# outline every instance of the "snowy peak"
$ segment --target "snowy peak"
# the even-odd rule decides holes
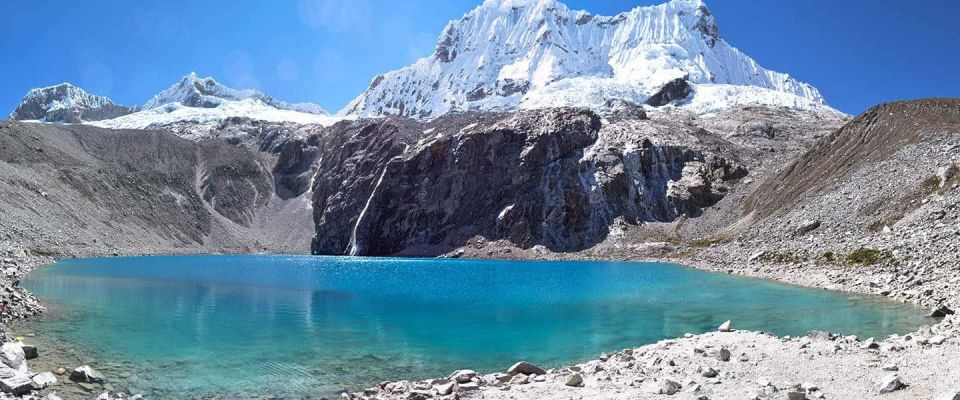
[[[21,120],[37,120],[46,122],[67,123],[79,123],[87,121],[94,121],[112,118],[127,114],[131,112],[129,108],[113,103],[108,97],[92,95],[80,88],[68,83],[63,83],[58,85],[48,87],[31,89],[25,96],[19,105],[10,115],[10,119]]]
[[[584,106],[600,110],[612,99],[643,103],[666,84],[680,78],[691,83],[691,96],[669,105],[692,108],[710,103],[710,109],[693,109],[698,112],[707,112],[736,103],[788,106],[802,108],[828,108],[817,90],[784,74],[764,69],[752,59],[726,43],[720,35],[716,18],[701,0],[675,0],[655,6],[641,7],[613,16],[597,16],[584,11],[574,11],[556,0],[487,0],[460,19],[449,22],[440,35],[434,54],[402,69],[376,77],[368,89],[340,112],[347,115],[370,116],[389,114],[425,118],[434,117],[450,111],[477,110],[504,110],[561,106]],[[722,92],[726,97],[695,100]],[[713,85],[729,85],[733,87],[708,87]]]
[[[310,103],[293,103],[277,100],[254,89],[234,89],[221,84],[211,77],[200,77],[195,73],[190,73],[168,88],[155,95],[142,106],[133,108],[116,105],[106,97],[91,95],[79,88],[67,83],[55,86],[30,90],[20,105],[11,115],[12,119],[52,122],[81,123],[110,128],[127,129],[162,128],[184,123],[198,125],[196,138],[203,138],[206,127],[215,126],[230,118],[246,118],[263,121],[329,125],[341,119],[329,115],[321,106]]]
[[[191,72],[169,88],[160,92],[144,104],[143,109],[151,109],[176,103],[186,107],[209,108],[215,108],[227,101],[255,100],[278,109],[295,111],[326,116],[327,112],[321,106],[309,103],[290,103],[274,99],[254,89],[234,89],[221,84],[211,77],[200,78],[195,72]]]
[[[201,127],[214,127],[231,118],[246,118],[263,121],[329,125],[340,119],[330,116],[321,106],[310,103],[290,103],[274,99],[254,89],[236,89],[225,86],[211,77],[200,77],[192,71],[176,83],[154,96],[143,105],[142,109],[137,112],[117,118],[95,122],[93,125],[110,128],[126,128],[130,129],[161,128],[185,123],[197,125],[198,129],[187,136],[193,139],[204,139],[209,130]]]

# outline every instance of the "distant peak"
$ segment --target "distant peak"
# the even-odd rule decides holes
[[[235,101],[252,100],[260,102],[278,109],[283,109],[319,115],[327,114],[325,110],[318,105],[309,103],[290,103],[274,99],[255,89],[235,89],[222,84],[212,77],[201,77],[195,72],[190,72],[173,85],[154,96],[144,104],[143,109],[151,109],[174,103],[179,103],[183,106],[197,108],[217,108],[226,101]]]
[[[107,97],[94,95],[70,83],[65,82],[59,84],[45,87],[30,89],[16,109],[10,115],[10,119],[25,120],[37,120],[49,122],[68,123],[76,123],[111,118],[129,113],[129,109],[123,106],[115,104]]]
[[[559,3],[555,0],[485,0],[482,7],[485,8],[494,8],[504,10],[523,8],[528,8],[532,6],[548,7],[557,5]]]

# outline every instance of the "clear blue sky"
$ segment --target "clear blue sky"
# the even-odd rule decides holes
[[[435,39],[448,20],[456,19],[479,4],[480,0],[297,0],[272,1],[218,0],[200,1],[8,0],[3,2],[4,23],[0,25],[0,117],[11,111],[28,89],[68,81],[126,105],[140,104],[190,71],[212,76],[233,87],[255,87],[281,100],[315,102],[335,112],[365,88],[373,76],[405,65],[432,52]],[[819,88],[832,106],[849,113],[858,113],[878,102],[930,96],[960,96],[960,0],[906,0],[707,0],[707,4],[718,18],[721,36],[768,68],[788,73]],[[609,16],[636,6],[659,3],[652,0],[568,0],[569,7]]]

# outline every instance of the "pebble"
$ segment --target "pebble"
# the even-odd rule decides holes
[[[725,348],[720,348],[716,353],[716,358],[717,360],[726,362],[730,360],[731,354],[729,350]]]

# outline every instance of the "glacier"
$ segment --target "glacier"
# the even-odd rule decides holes
[[[584,11],[576,11],[555,0],[487,0],[458,20],[449,22],[440,35],[434,53],[407,67],[377,76],[366,90],[340,111],[339,115],[365,117],[389,114],[418,118],[432,118],[451,111],[528,109],[561,106],[580,106],[603,111],[612,98],[641,104],[666,83],[679,78],[688,81],[694,95],[670,105],[701,113],[709,113],[737,105],[761,105],[808,109],[830,109],[817,89],[782,73],[768,70],[721,38],[716,19],[701,0],[673,0],[663,4],[636,8],[614,16],[597,16]]]

